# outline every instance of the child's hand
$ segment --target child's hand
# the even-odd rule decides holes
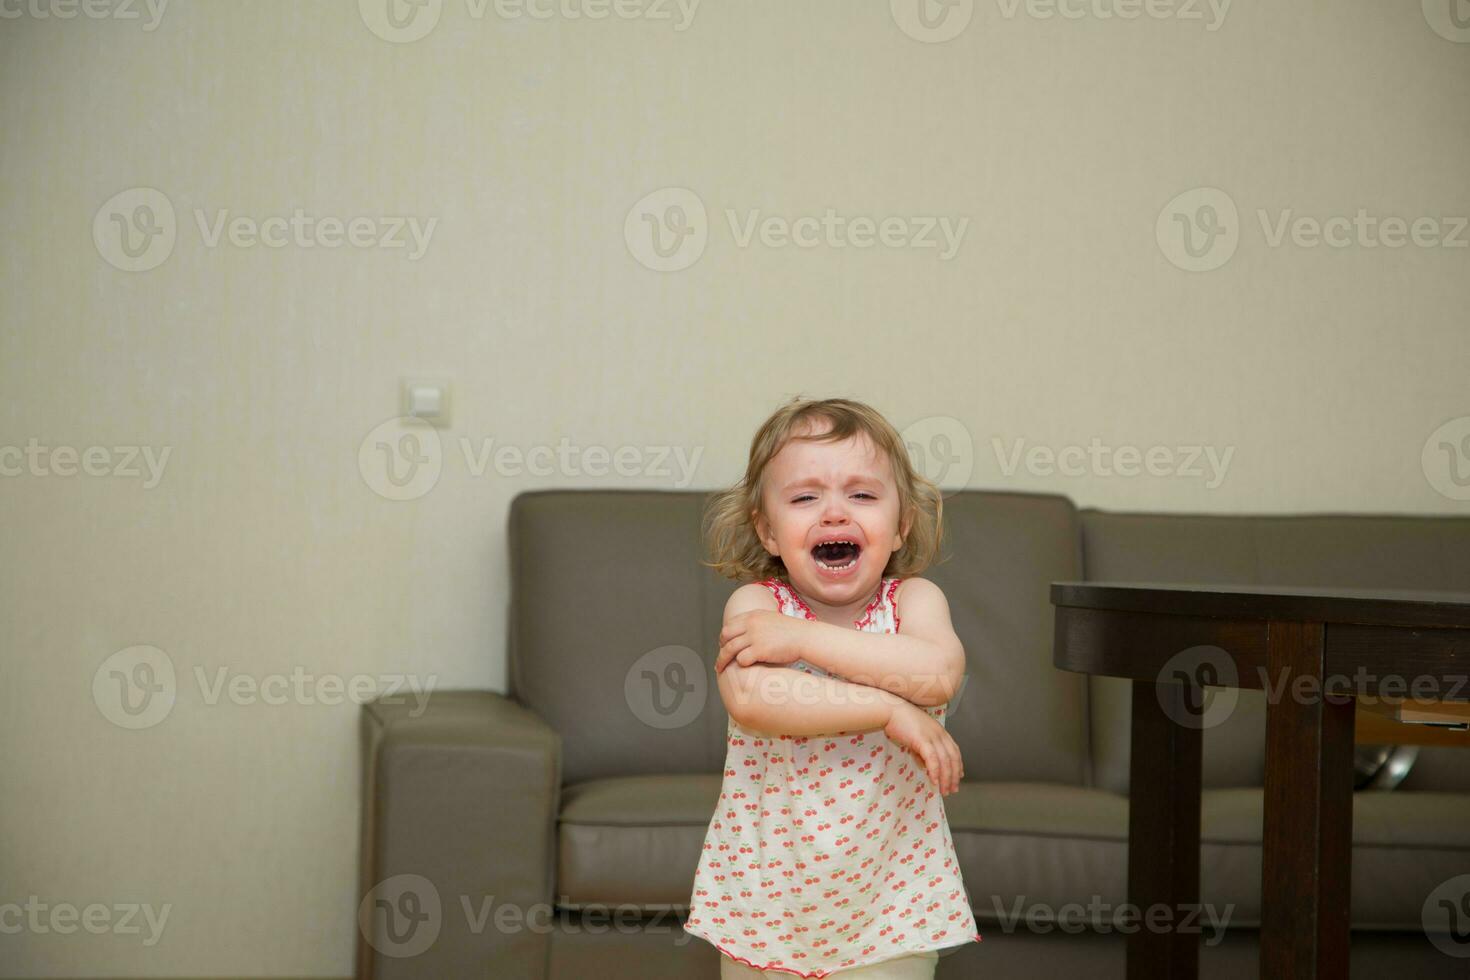
[[[963,775],[963,762],[957,745],[944,727],[923,709],[910,703],[904,703],[896,706],[888,723],[884,728],[885,734],[921,759],[935,786],[943,796],[956,792]]]
[[[742,667],[757,663],[784,665],[799,660],[803,636],[809,638],[809,631],[814,624],[771,610],[754,610],[734,615],[723,627],[720,634],[721,647],[715,665],[715,672],[720,673],[732,660]]]

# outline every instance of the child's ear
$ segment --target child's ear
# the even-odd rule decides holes
[[[752,523],[759,541],[771,555],[777,555],[776,551],[768,540],[769,534],[769,525],[758,509],[751,512]]]

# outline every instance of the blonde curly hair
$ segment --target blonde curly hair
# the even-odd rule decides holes
[[[780,407],[760,427],[752,440],[745,476],[733,488],[713,494],[706,507],[703,522],[704,541],[711,560],[700,562],[726,577],[743,581],[757,581],[772,577],[787,581],[787,570],[781,558],[768,553],[757,535],[754,519],[760,511],[766,467],[789,441],[841,442],[861,433],[889,457],[898,491],[900,531],[907,517],[912,521],[901,547],[890,556],[883,577],[905,577],[919,574],[938,560],[942,534],[943,493],[937,485],[915,470],[901,436],[881,414],[864,403],[842,398],[815,400],[795,396]],[[818,431],[823,420],[831,427],[820,435],[798,434],[809,427]]]

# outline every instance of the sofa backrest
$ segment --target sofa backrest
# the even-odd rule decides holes
[[[1261,516],[1122,513],[1087,508],[1080,512],[1085,576],[1088,580],[1128,582],[1265,584],[1285,586],[1445,590],[1470,592],[1470,518],[1323,514]],[[1261,786],[1264,776],[1265,694],[1244,690],[1227,721],[1204,732],[1203,782],[1206,787]],[[1128,785],[1130,686],[1126,680],[1094,677],[1091,682],[1091,726],[1095,784],[1124,793]],[[1456,748],[1424,748],[1401,789],[1470,791],[1470,753]]]
[[[511,503],[508,533],[511,587],[508,647],[509,695],[539,714],[562,738],[562,778],[568,784],[599,777],[681,772],[720,772],[725,759],[726,714],[711,675],[723,607],[733,587],[696,561],[703,493],[626,490],[552,490],[521,493]],[[656,707],[671,709],[666,728]]]
[[[1190,515],[1080,511],[1061,495],[965,490],[945,497],[943,560],[924,574],[943,588],[969,661],[965,681],[947,723],[965,758],[967,779],[1062,782],[1127,792],[1130,694],[1126,680],[1086,677],[1053,668],[1050,582],[1074,579],[1430,589],[1470,592],[1470,518],[1342,515]],[[701,565],[701,520],[709,494],[696,491],[546,490],[523,493],[512,502],[509,525],[511,579],[508,693],[547,719],[563,738],[563,779],[569,783],[607,776],[681,772],[720,772],[725,759],[726,714],[712,673],[724,603],[737,585]],[[1262,785],[1264,771],[1265,695],[1244,690],[1230,719],[1204,734],[1204,784],[1213,787]],[[1470,764],[1461,749],[1424,748],[1402,789],[1470,791]]]
[[[699,564],[705,491],[547,490],[522,493],[512,501],[509,522],[511,581],[508,694],[538,713],[562,736],[564,782],[620,775],[721,771],[725,760],[726,713],[712,675],[723,608],[736,583]],[[952,705],[947,724],[965,758],[967,779],[1084,783],[1088,769],[1087,678],[1053,668],[1050,581],[1082,578],[1078,514],[1063,495],[961,491],[945,497],[943,560],[924,574],[943,589],[969,660],[966,682]]]

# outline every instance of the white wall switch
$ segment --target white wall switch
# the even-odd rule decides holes
[[[438,427],[448,426],[450,417],[450,382],[446,379],[404,377],[401,386],[401,415],[422,419]]]

